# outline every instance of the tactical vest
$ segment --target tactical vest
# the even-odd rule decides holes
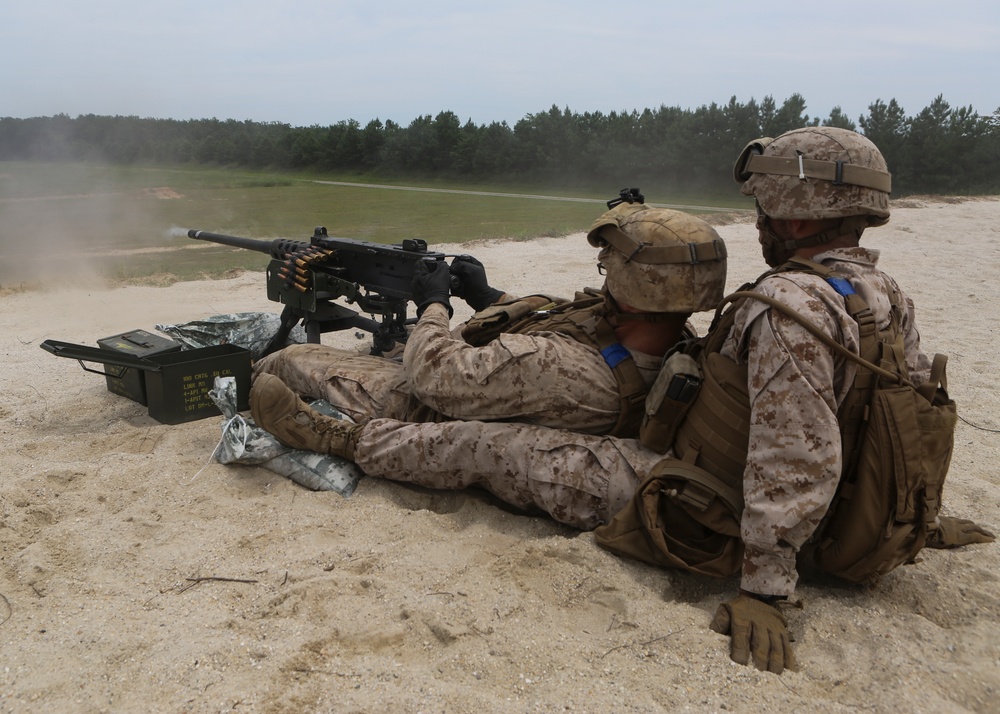
[[[722,576],[738,574],[743,557],[738,527],[743,505],[743,475],[747,457],[750,411],[746,368],[718,354],[732,327],[739,302],[745,299],[760,299],[795,320],[838,353],[860,365],[854,381],[838,411],[844,460],[837,494],[808,547],[819,568],[855,583],[875,578],[912,559],[923,546],[936,521],[943,484],[950,461],[957,418],[955,404],[946,395],[945,356],[935,356],[929,381],[917,389],[909,382],[900,321],[903,306],[895,294],[888,327],[878,331],[872,312],[847,281],[822,264],[796,259],[761,277],[789,271],[808,272],[822,277],[845,301],[846,308],[859,325],[860,357],[850,352],[797,312],[773,298],[743,289],[727,297],[723,304],[734,303],[727,311],[720,307],[708,335],[669,356],[650,393],[640,437],[644,444],[662,453],[672,448],[677,459],[664,459],[638,491],[635,501],[597,532],[597,541],[606,548],[651,562]],[[703,545],[692,560],[684,550],[692,537]],[[671,531],[671,522],[681,525],[682,532]],[[681,388],[696,383],[693,395]]]
[[[618,420],[609,435],[631,438],[638,438],[648,388],[631,355],[615,338],[614,330],[607,319],[608,308],[603,293],[587,288],[583,294],[578,293],[574,301],[555,304],[547,297],[534,296],[491,307],[473,317],[462,331],[463,338],[470,344],[479,345],[486,344],[501,333],[518,334],[553,332],[598,350],[611,370],[619,390],[620,407]]]

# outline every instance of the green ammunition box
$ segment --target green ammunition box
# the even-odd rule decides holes
[[[143,392],[149,416],[164,424],[178,424],[221,414],[208,393],[214,388],[215,377],[235,377],[238,398],[237,409],[241,411],[248,409],[251,371],[251,352],[244,348],[229,344],[169,352],[139,357],[122,350],[99,348],[45,339],[39,346],[56,356],[78,360],[84,371],[104,375],[108,373],[86,366],[86,362],[102,363],[106,370],[111,366],[135,370],[143,379]],[[109,387],[116,394],[122,393]]]
[[[161,354],[181,351],[181,345],[176,341],[139,329],[115,335],[97,340],[98,346],[103,349],[140,358],[146,358]],[[108,391],[126,397],[143,405],[148,405],[144,377],[142,371],[134,368],[110,365],[105,365],[104,369]]]
[[[236,378],[239,410],[247,410],[250,386],[251,356],[249,350],[233,345],[214,346],[155,355],[147,358],[147,362],[157,365],[159,369],[144,371],[146,393],[148,398],[149,416],[164,424],[177,424],[221,414],[209,395],[216,377],[232,377]]]

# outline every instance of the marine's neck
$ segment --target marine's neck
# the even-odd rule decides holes
[[[615,336],[619,343],[628,350],[656,356],[662,356],[682,339],[686,318],[678,314],[676,318],[661,322],[654,323],[635,321],[624,322],[615,327]]]

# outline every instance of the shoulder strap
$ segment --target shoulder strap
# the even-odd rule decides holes
[[[836,352],[884,378],[905,386],[914,386],[910,381],[897,374],[884,369],[863,358],[847,349],[831,338],[807,318],[797,311],[772,297],[749,291],[739,291],[724,298],[724,302],[739,299],[754,299],[764,302],[780,311],[798,323]]]
[[[508,325],[503,331],[511,333],[522,333],[532,328],[533,324],[552,319],[560,315],[595,307],[603,302],[603,296],[595,296],[587,295],[569,302],[565,302],[540,310],[533,311]]]
[[[596,326],[598,348],[615,377],[620,396],[620,405],[618,421],[610,432],[611,436],[637,437],[644,413],[644,404],[648,389],[630,353],[615,338],[613,328],[603,315],[598,315]]]
[[[865,301],[855,291],[848,280],[835,271],[815,261],[802,258],[793,258],[781,266],[767,273],[764,277],[785,272],[804,272],[820,275],[845,301],[845,307],[858,324],[861,355],[875,355],[873,348],[878,339],[874,315]],[[811,321],[793,308],[769,296],[748,290],[743,289],[723,298],[723,304],[739,299],[754,299],[766,303],[795,321],[836,352],[883,378],[899,384],[914,387],[912,383],[901,375],[884,369],[865,358],[852,352],[830,337]]]
[[[930,375],[928,380],[916,389],[928,402],[934,402],[934,398],[938,385],[947,392],[947,379],[945,371],[947,356],[940,354],[935,354],[932,362]]]

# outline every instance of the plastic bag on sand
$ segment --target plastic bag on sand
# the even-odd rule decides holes
[[[272,435],[237,413],[237,393],[235,379],[231,377],[216,377],[210,396],[223,414],[222,437],[213,454],[216,461],[223,464],[258,465],[278,473],[311,490],[334,491],[346,497],[353,492],[363,473],[354,463],[337,457],[287,447],[279,443]],[[309,405],[316,410],[337,418],[349,419],[323,399]]]
[[[181,343],[185,349],[206,347],[224,344],[231,344],[249,349],[253,360],[257,360],[268,343],[280,326],[280,316],[272,313],[258,312],[247,312],[215,315],[202,319],[176,325],[162,324],[155,325],[155,329],[167,335]],[[300,344],[306,342],[306,335],[301,325],[297,325],[290,333],[287,344]]]

